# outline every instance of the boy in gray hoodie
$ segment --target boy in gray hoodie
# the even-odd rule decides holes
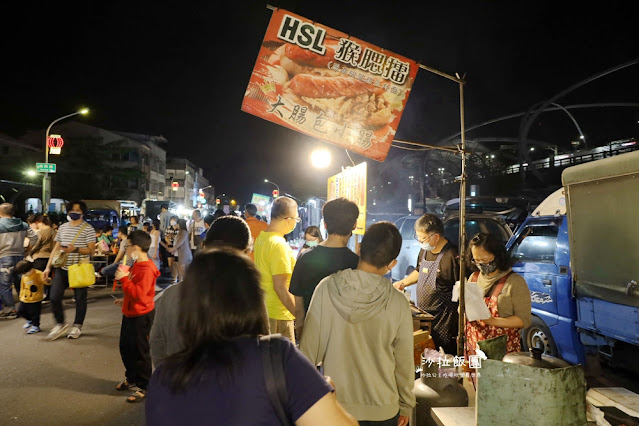
[[[335,384],[338,399],[351,414],[363,425],[407,425],[410,413],[415,404],[415,397],[412,392],[415,377],[413,355],[413,332],[411,312],[406,297],[394,288],[389,279],[384,277],[397,263],[396,259],[401,249],[402,238],[395,225],[389,222],[380,222],[370,226],[362,240],[360,251],[360,261],[356,270],[348,269],[336,273],[322,280],[314,292],[306,318],[300,348],[314,365],[323,364],[325,374],[331,377]]]
[[[9,203],[4,203],[0,205],[0,296],[2,300],[2,310],[0,313],[0,319],[15,319],[17,315],[14,304],[12,289],[12,285],[16,287],[18,294],[20,290],[20,275],[14,271],[15,265],[24,258],[25,251],[28,251],[37,241],[37,236],[30,226],[18,218],[13,217],[15,211],[13,205]],[[25,238],[29,238],[29,247],[25,250],[24,244]]]

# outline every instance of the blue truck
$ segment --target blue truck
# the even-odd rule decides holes
[[[521,332],[524,350],[534,347],[541,347],[546,354],[560,357],[573,364],[585,364],[587,358],[608,361],[614,364],[627,364],[639,354],[639,252],[639,225],[639,151],[629,153],[568,168],[562,174],[563,186],[542,202],[519,228],[508,243],[508,249],[516,261],[513,270],[525,278],[531,293],[533,320],[531,326]]]

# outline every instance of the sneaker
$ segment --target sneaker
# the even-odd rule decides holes
[[[31,321],[27,321],[23,326],[23,329],[27,330],[32,326],[32,322]]]
[[[155,290],[156,292],[160,292],[163,291],[163,288],[156,284],[155,286]]]
[[[27,334],[33,334],[37,333],[41,331],[40,327],[36,326],[32,326],[28,329]]]
[[[4,312],[0,312],[0,319],[16,319],[17,317],[17,312],[14,310],[13,310],[9,312],[2,311]]]
[[[70,339],[76,339],[80,337],[81,333],[81,329],[75,326],[73,326],[68,333],[67,338]]]
[[[47,339],[52,341],[55,340],[65,333],[69,327],[68,324],[57,324],[51,331],[47,337]]]

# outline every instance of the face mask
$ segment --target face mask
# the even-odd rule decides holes
[[[139,257],[139,256],[137,252],[133,252],[130,256],[133,261],[137,261]]]
[[[318,245],[318,242],[316,241],[306,241],[306,245],[310,247],[314,247]]]
[[[490,263],[485,265],[483,264],[478,265],[479,268],[482,273],[482,274],[486,275],[490,274],[494,272],[498,269],[495,261],[490,262]]]
[[[171,226],[174,226],[178,223],[176,221],[170,221]]]
[[[422,250],[427,251],[431,251],[436,247],[434,246],[433,246],[428,243],[421,243],[420,246]]]
[[[67,215],[67,219],[70,221],[73,221],[78,220],[82,218],[82,214],[81,213],[71,212]]]

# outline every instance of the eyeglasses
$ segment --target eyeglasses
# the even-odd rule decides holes
[[[495,258],[493,257],[494,258],[488,261],[483,261],[473,260],[470,262],[477,266],[485,266],[490,265],[493,261],[494,263]]]
[[[300,223],[301,222],[301,218],[299,217],[293,218],[295,217],[287,217],[284,219],[293,219],[298,223]]]
[[[423,243],[430,240],[434,235],[437,235],[434,233],[429,236],[425,238],[422,240],[419,239],[419,236],[415,235],[414,238],[416,240],[421,243]]]

